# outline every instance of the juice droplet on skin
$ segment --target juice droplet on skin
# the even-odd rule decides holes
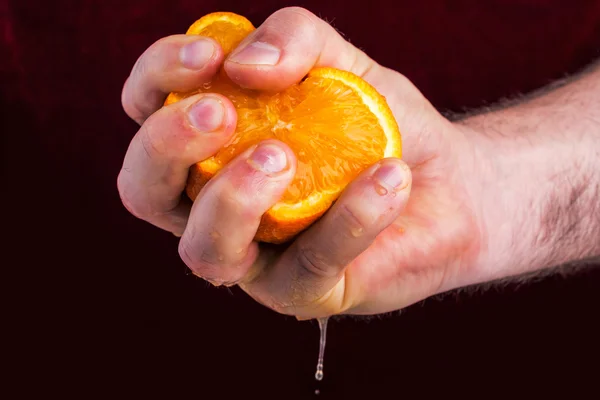
[[[386,195],[388,193],[387,189],[382,186],[378,184],[375,184],[375,189],[376,193],[382,196]]]
[[[324,351],[325,350],[327,327],[328,317],[318,318],[318,322],[320,330],[319,355],[318,357],[317,368],[315,375],[315,379],[319,381],[323,379],[324,374],[323,373]]]
[[[351,233],[353,237],[360,237],[362,235],[364,231],[362,227],[357,227],[359,228],[353,228],[351,229]]]

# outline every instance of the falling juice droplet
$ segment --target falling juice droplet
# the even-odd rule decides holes
[[[319,381],[321,381],[323,378],[323,368],[322,364],[318,364],[316,373],[315,374],[315,379]]]
[[[327,327],[328,317],[318,318],[318,322],[320,330],[319,355],[318,357],[317,368],[315,375],[315,379],[319,381],[323,380],[323,374],[324,352],[325,348],[326,340]]]
[[[387,189],[382,186],[378,184],[375,184],[375,189],[376,193],[382,196],[386,195],[388,193]]]

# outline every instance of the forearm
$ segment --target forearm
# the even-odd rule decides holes
[[[459,122],[472,142],[480,164],[484,166],[483,179],[473,185],[474,196],[482,198],[480,213],[483,248],[473,283],[516,275],[600,255],[600,68],[596,66],[562,86],[537,95],[522,103],[500,110],[474,116]]]

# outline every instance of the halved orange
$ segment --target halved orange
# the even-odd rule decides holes
[[[233,141],[212,157],[199,162],[191,168],[186,191],[193,201],[207,181],[236,156],[253,145],[265,139],[274,138],[290,146],[298,160],[295,178],[279,202],[264,214],[255,239],[262,242],[281,243],[290,240],[317,220],[335,201],[349,182],[363,170],[379,160],[388,157],[401,157],[401,137],[396,121],[383,96],[365,81],[352,73],[332,68],[314,68],[301,82],[275,94],[243,89],[234,84],[222,69],[212,81],[195,91],[187,93],[171,93],[164,104],[168,105],[196,93],[207,92],[223,94],[231,100],[238,112],[238,121]],[[186,33],[208,36],[219,42],[228,55],[254,27],[246,18],[232,13],[213,13],[203,17],[194,23]]]

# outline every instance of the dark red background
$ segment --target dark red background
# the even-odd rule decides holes
[[[518,287],[514,285],[426,300],[397,315],[365,321],[346,319],[331,322],[322,384],[314,381],[318,336],[317,324],[278,315],[249,300],[240,290],[215,289],[189,274],[177,254],[177,239],[130,216],[120,204],[115,182],[124,153],[137,126],[121,110],[120,90],[135,60],[155,39],[184,31],[195,19],[212,10],[238,11],[259,25],[271,12],[286,5],[303,5],[327,20],[378,61],[407,75],[441,111],[459,111],[525,92],[573,72],[600,56],[600,1],[526,0],[365,1],[363,7],[343,1],[203,1],[199,0],[81,1],[0,1],[2,35],[1,72],[3,207],[9,241],[3,246],[5,275],[17,272],[19,280],[4,280],[7,310],[4,329],[15,334],[5,342],[16,358],[7,366],[20,377],[18,391],[61,392],[65,397],[144,398],[195,398],[213,394],[223,398],[258,395],[264,398],[311,398],[318,387],[322,398],[406,397],[457,394],[486,398],[500,391],[523,394],[523,385],[536,392],[556,393],[558,387],[592,388],[598,372],[600,273],[595,267],[566,277],[555,276]]]

